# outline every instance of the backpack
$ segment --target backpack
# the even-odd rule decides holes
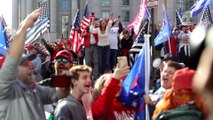
[[[204,117],[202,112],[194,106],[190,105],[185,105],[183,106],[179,106],[174,109],[165,111],[161,111],[157,116],[155,119],[156,120],[204,120]]]

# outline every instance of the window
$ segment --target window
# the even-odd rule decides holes
[[[125,10],[123,11],[122,12],[122,21],[127,22],[131,21],[130,20],[130,11]]]
[[[61,0],[61,11],[66,11],[70,10],[70,1],[68,0]]]
[[[130,5],[130,1],[128,0],[123,0],[122,3],[122,5]]]
[[[61,24],[62,28],[61,33],[63,34],[64,38],[68,38],[69,33],[68,32],[68,27],[69,29],[68,22],[68,18],[70,17],[66,16],[62,16],[61,19],[62,23],[61,21],[62,26]]]
[[[109,0],[103,0],[103,1],[102,5],[105,6],[109,6],[110,3]]]
[[[110,14],[110,12],[108,11],[103,11],[102,14],[102,18],[107,19],[105,18],[109,18]]]

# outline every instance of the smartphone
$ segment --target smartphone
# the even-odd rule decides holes
[[[125,56],[119,56],[118,58],[117,56],[118,67],[123,67],[128,66],[127,57]]]
[[[69,87],[70,85],[71,77],[69,76],[64,75],[60,75],[58,76],[52,76],[51,79],[51,87]]]

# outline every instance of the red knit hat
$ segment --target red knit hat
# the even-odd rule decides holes
[[[190,70],[187,66],[186,68],[182,69],[176,71],[172,79],[172,89],[174,90],[178,90],[186,88],[191,89],[192,89],[192,81],[195,74],[195,71],[194,70]]]

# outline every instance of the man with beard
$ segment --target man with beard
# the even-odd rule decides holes
[[[65,70],[69,71],[68,70],[72,67],[73,59],[73,57],[70,51],[66,50],[62,50],[58,52],[55,57],[54,60],[55,75],[59,75]]]
[[[67,50],[62,50],[58,52],[54,58],[54,64],[55,76],[60,75],[64,74],[63,73],[63,71],[69,71],[70,67],[71,69],[73,65],[73,57],[71,52]],[[57,103],[56,103],[52,105],[45,105],[44,107],[45,109],[45,113],[47,117],[48,117],[51,112],[52,114],[54,110],[54,106],[55,107]],[[51,78],[48,78],[44,80],[39,83],[40,85],[45,86],[51,86]]]

